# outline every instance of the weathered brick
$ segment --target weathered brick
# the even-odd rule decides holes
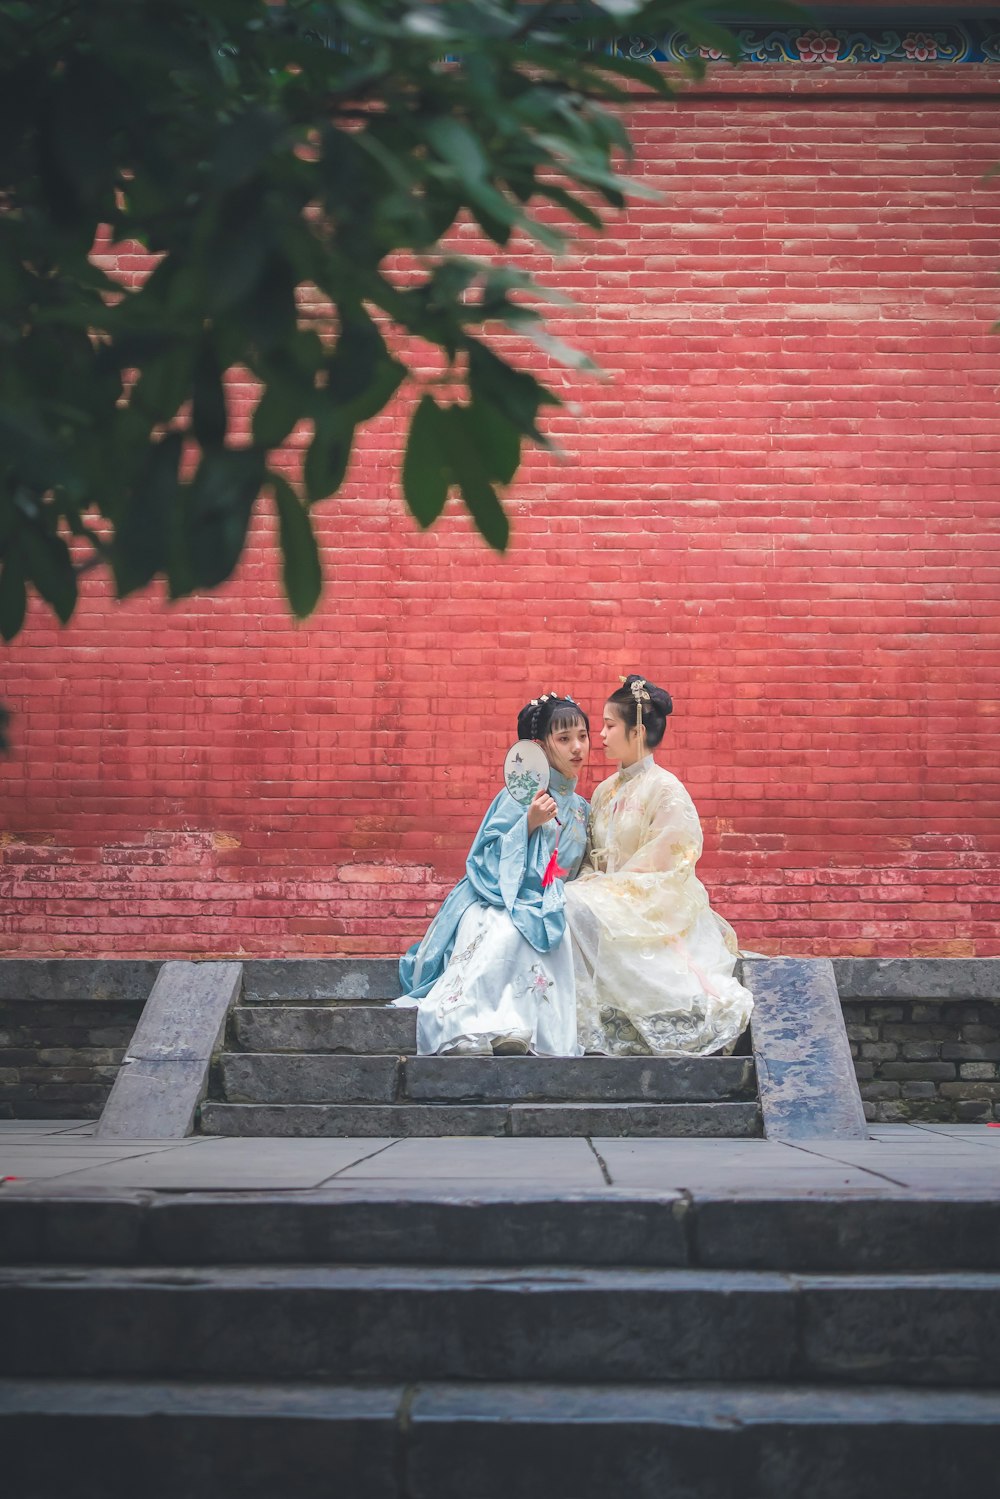
[[[901,1050],[902,1059],[909,1061],[915,1061],[938,1060],[945,1056],[945,1043],[938,1041],[911,1041],[903,1044]]]
[[[989,1101],[984,1100],[960,1100],[954,1103],[954,1114],[957,1122],[973,1122],[979,1120],[986,1120],[990,1118],[991,1110]]]
[[[883,1078],[894,1079],[909,1079],[931,1081],[947,1081],[956,1078],[955,1064],[943,1062],[924,1061],[922,1062],[890,1062],[882,1066],[879,1073]]]
[[[904,1100],[928,1099],[937,1098],[937,1090],[934,1082],[911,1081],[902,1084],[901,1095]]]
[[[1000,1060],[1000,1044],[975,1044],[963,1042],[942,1044],[941,1055],[943,1059],[963,1061],[995,1061]]]
[[[953,1082],[943,1082],[938,1086],[941,1097],[960,1100],[981,1099],[1000,1099],[1000,1080],[988,1081],[964,1080]]]
[[[958,1073],[961,1079],[985,1080],[997,1077],[998,1071],[996,1063],[987,1062],[968,1062],[959,1064]]]
[[[900,1097],[900,1085],[896,1082],[884,1081],[863,1082],[859,1086],[862,1099],[873,1101],[896,1099]]]
[[[899,1045],[889,1042],[868,1042],[860,1044],[860,1054],[863,1059],[875,1062],[883,1062],[893,1060],[899,1056]]]

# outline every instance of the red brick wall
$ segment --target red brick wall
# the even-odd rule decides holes
[[[631,209],[559,266],[535,254],[539,276],[574,293],[581,307],[555,324],[603,365],[603,382],[552,373],[571,406],[549,423],[566,456],[531,455],[513,493],[514,545],[502,559],[480,545],[457,506],[426,536],[405,517],[397,479],[403,405],[367,434],[342,494],[320,510],[328,586],[317,616],[298,628],[283,613],[267,514],[238,577],[216,596],[167,606],[157,596],[116,605],[92,579],[73,625],[61,632],[38,612],[8,654],[2,695],[16,711],[0,851],[0,951],[31,954],[393,953],[419,933],[463,862],[524,698],[551,687],[572,692],[596,713],[621,672],[636,668],[673,690],[677,709],[660,758],[688,784],[705,822],[704,881],[748,948],[814,954],[997,954],[998,490],[1000,340],[988,330],[1000,310],[1000,184],[980,179],[1000,154],[995,67],[779,65],[720,71],[680,106],[645,107],[632,116],[641,174],[666,196]],[[607,773],[598,748],[586,788]]]

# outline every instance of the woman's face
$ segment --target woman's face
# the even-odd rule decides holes
[[[604,707],[601,737],[606,755],[609,759],[627,764],[631,763],[636,757],[637,738],[637,729],[627,730],[624,722],[613,703],[607,702]]]
[[[577,721],[573,726],[560,729],[547,736],[542,745],[550,764],[563,774],[572,778],[577,778],[586,764],[589,756],[590,744],[588,730],[582,721]]]

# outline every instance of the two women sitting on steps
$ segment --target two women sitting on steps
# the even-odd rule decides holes
[[[574,788],[590,754],[589,720],[573,699],[549,693],[527,705],[518,716],[517,734],[540,743],[550,764],[550,785],[525,809],[504,789],[492,802],[469,853],[465,877],[448,896],[424,937],[399,962],[404,996],[396,1004],[418,1007],[417,1043],[420,1054],[704,1055],[731,1047],[748,1023],[753,998],[735,978],[736,938],[730,926],[713,911],[694,869],[703,846],[694,804],[679,779],[653,761],[673,706],[669,693],[633,674],[604,705],[601,736],[606,756],[620,768],[597,788],[590,810]]]

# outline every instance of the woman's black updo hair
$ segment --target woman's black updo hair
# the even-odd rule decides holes
[[[517,735],[519,739],[543,740],[553,733],[568,729],[582,722],[589,736],[590,730],[589,720],[585,712],[571,698],[550,694],[546,694],[523,707],[517,718]]]
[[[635,674],[630,674],[621,687],[611,694],[608,700],[621,718],[629,731],[637,727],[638,705],[632,690],[632,682],[643,683],[650,701],[642,700],[642,717],[647,749],[652,750],[660,744],[665,731],[667,717],[673,712],[673,703],[670,693]]]

